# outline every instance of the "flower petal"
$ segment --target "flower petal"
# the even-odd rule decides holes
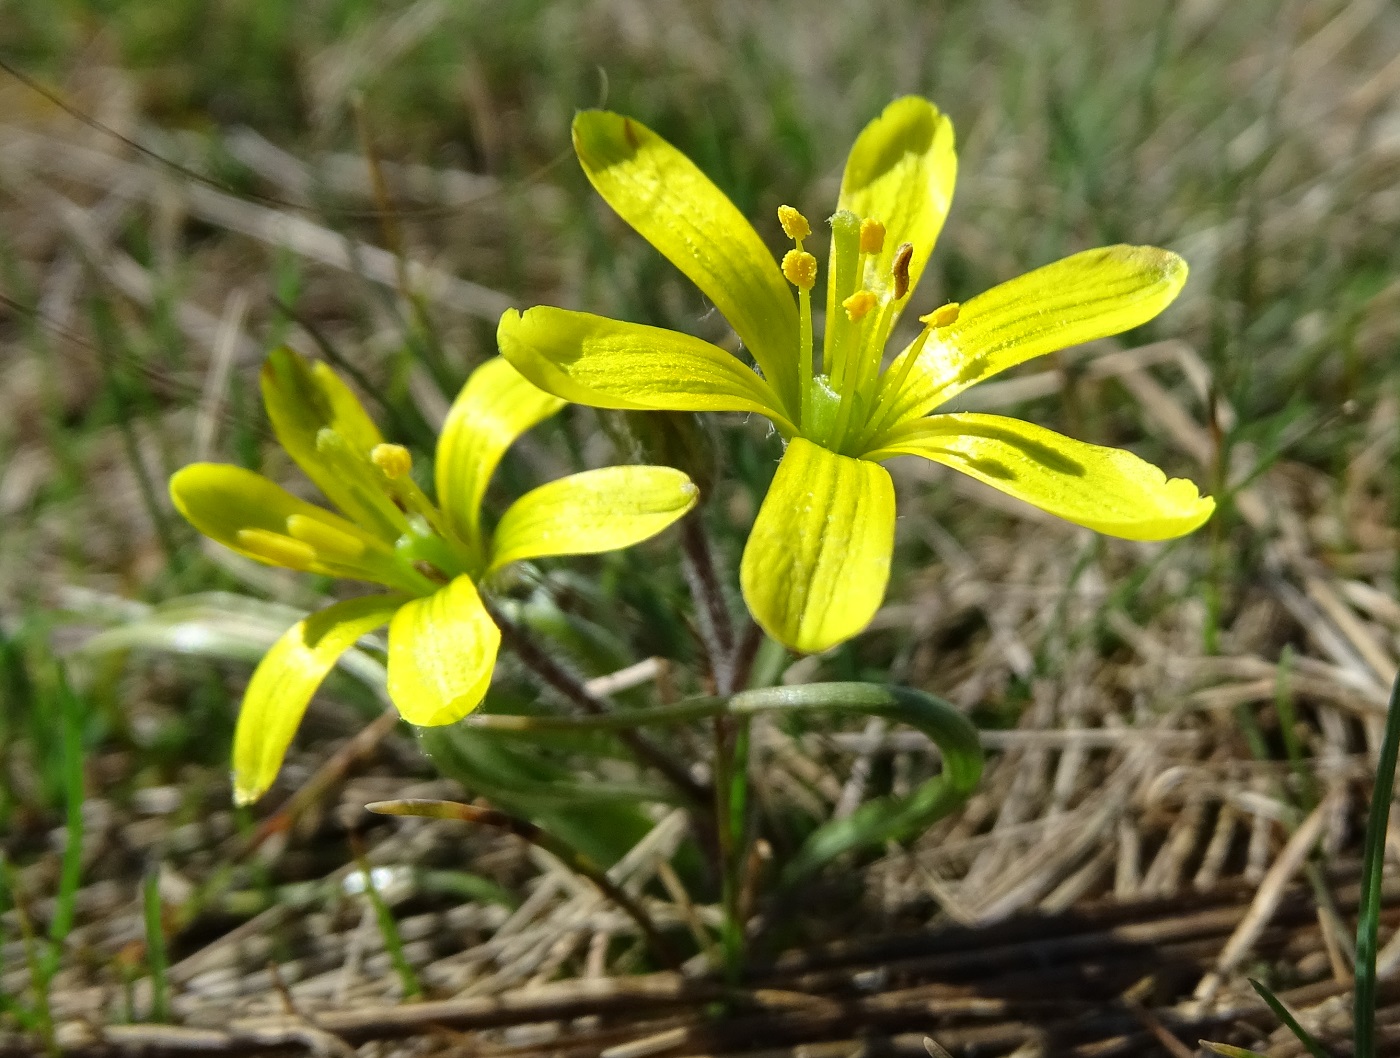
[[[683,154],[640,122],[606,111],[583,111],[573,119],[573,143],[580,162],[593,186],[615,211],[675,265],[715,304],[748,348],[788,410],[796,407],[798,319],[794,297],[764,242],[728,198]]]
[[[909,290],[915,289],[951,205],[957,167],[952,124],[929,100],[910,95],[891,102],[859,135],[848,157],[841,187],[839,207],[884,224],[886,231],[884,249],[872,262],[878,276],[888,276],[900,243],[909,242],[913,248],[909,269]]]
[[[1214,500],[1200,495],[1195,484],[1185,479],[1167,479],[1162,470],[1125,450],[1083,443],[1022,420],[980,413],[936,415],[904,426],[884,448],[866,457],[883,459],[896,454],[918,455],[939,462],[1068,521],[1113,536],[1137,540],[1163,540],[1187,534],[1202,525],[1214,510]]]
[[[233,782],[235,803],[245,805],[257,800],[273,783],[298,725],[317,688],[340,658],[362,636],[385,624],[404,601],[403,595],[375,595],[339,602],[302,620],[281,636],[259,663],[246,690],[236,726],[233,754]]]
[[[368,563],[378,554],[378,542],[359,527],[340,516],[298,498],[260,474],[229,464],[195,463],[180,469],[170,480],[170,494],[177,510],[200,532],[236,552],[265,563],[310,572],[377,579]],[[303,530],[298,538],[291,533],[289,524]]]
[[[1121,333],[1154,318],[1174,300],[1187,279],[1187,263],[1174,253],[1153,247],[1117,245],[1081,252],[998,285],[960,305],[955,321],[932,332],[899,395],[881,393],[882,400],[895,399],[891,424],[919,417],[975,384],[1024,361],[1077,344]],[[900,378],[902,364],[898,361],[887,371],[887,381]]]
[[[599,553],[624,548],[656,535],[688,512],[698,500],[698,489],[683,472],[668,467],[646,466],[621,466],[582,472],[542,485],[518,499],[504,514],[494,536],[490,568],[494,571],[512,562],[540,557]]]
[[[503,359],[495,356],[474,370],[451,407],[438,444],[435,473],[437,498],[453,530],[479,555],[485,555],[480,528],[480,508],[489,481],[506,450],[519,436],[563,408],[565,401],[540,390]]]
[[[746,604],[765,631],[794,650],[816,653],[852,637],[867,626],[883,599],[891,560],[895,522],[895,497],[889,473],[874,463],[837,454],[797,436],[789,445],[757,517],[741,559],[741,583]]]
[[[321,429],[335,430],[351,452],[364,459],[383,437],[353,392],[325,363],[309,361],[289,349],[279,347],[268,355],[260,375],[262,394],[275,436],[299,467],[346,516],[365,526],[378,526],[384,520],[363,489],[358,489],[321,454],[316,443]]]
[[[437,726],[456,722],[479,705],[489,686],[500,641],[500,632],[488,614],[470,577],[460,576],[430,596],[409,601],[396,612],[389,630],[388,693],[405,720],[420,726]]]
[[[639,410],[718,411],[756,412],[769,418],[789,434],[796,431],[771,387],[737,358],[710,343],[674,331],[618,321],[599,316],[550,307],[535,307],[523,313],[508,309],[499,322],[497,339],[502,355],[535,384],[570,401],[600,407]]]

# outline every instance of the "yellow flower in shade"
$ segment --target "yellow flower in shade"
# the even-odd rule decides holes
[[[802,246],[811,226],[792,206],[779,209],[779,223],[795,245],[777,265],[754,228],[690,160],[641,123],[611,112],[582,111],[572,125],[575,150],[589,180],[613,209],[696,284],[730,322],[758,370],[715,345],[681,333],[550,307],[505,312],[497,330],[501,353],[537,386],[572,401],[607,408],[755,412],[770,418],[788,445],[743,553],[740,579],[747,605],[764,630],[793,649],[813,653],[843,641],[866,627],[886,593],[896,509],[891,478],[879,461],[898,455],[923,455],[1076,524],[1128,539],[1159,540],[1186,534],[1206,521],[1215,506],[1189,480],[1173,479],[1129,452],[1082,443],[1024,421],[988,414],[930,412],[974,384],[1034,357],[1127,330],[1155,317],[1175,298],[1187,276],[1185,261],[1159,248],[1117,245],[1079,253],[922,317],[923,331],[886,366],[884,346],[921,275],[950,205],[956,167],[951,123],[927,99],[907,97],[894,102],[860,134],[847,160],[832,232],[826,279],[826,325],[820,351],[814,345],[810,292],[817,279],[817,260]]]
[[[203,463],[187,466],[171,477],[170,490],[176,508],[202,533],[241,554],[268,564],[378,584],[389,591],[336,603],[296,624],[268,651],[251,678],[238,718],[232,761],[235,801],[250,804],[271,785],[313,693],[343,653],[362,636],[388,623],[388,692],[404,719],[421,726],[452,724],[480,704],[490,683],[501,635],[478,594],[478,584],[512,562],[550,556],[597,553],[626,547],[653,536],[684,515],[696,503],[697,489],[682,472],[665,467],[629,466],[586,471],[541,486],[513,502],[490,533],[482,525],[481,505],[489,480],[506,450],[521,434],[563,408],[565,402],[538,390],[498,357],[475,370],[451,408],[435,456],[436,505],[414,483],[408,450],[386,442],[351,390],[328,368],[281,349],[268,357],[260,380],[273,431],[290,456],[342,513],[304,502],[261,475],[235,466]]]

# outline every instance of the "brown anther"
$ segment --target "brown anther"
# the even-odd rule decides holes
[[[894,293],[896,301],[903,299],[909,291],[910,279],[909,271],[912,258],[913,248],[912,243],[904,242],[898,247],[895,253],[892,266],[892,272],[894,283]]]
[[[413,562],[413,568],[428,579],[436,583],[445,585],[450,582],[448,577],[444,573],[427,561],[421,560]]]

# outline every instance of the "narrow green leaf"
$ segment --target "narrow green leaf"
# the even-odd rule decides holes
[[[1375,1058],[1376,976],[1376,960],[1386,835],[1394,789],[1397,759],[1400,754],[1400,674],[1397,674],[1391,693],[1365,837],[1362,885],[1359,910],[1356,948],[1354,1025],[1356,1058]]]

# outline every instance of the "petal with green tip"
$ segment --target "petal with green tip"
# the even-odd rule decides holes
[[[380,594],[337,603],[298,622],[277,641],[259,663],[246,690],[236,726],[233,755],[234,802],[244,806],[258,799],[273,783],[296,730],[317,688],[342,656],[361,637],[387,623],[406,597]]]
[[[480,528],[480,507],[491,477],[508,447],[522,434],[559,411],[566,402],[535,387],[503,358],[495,357],[482,364],[472,374],[451,407],[438,443],[435,471],[437,498],[453,530],[481,557],[485,554]]]
[[[389,629],[388,694],[404,719],[418,726],[437,726],[455,722],[479,706],[489,687],[501,636],[469,576],[459,576],[430,596],[407,602],[394,616]]]
[[[1153,319],[1175,299],[1187,279],[1188,267],[1179,255],[1155,247],[1117,245],[1081,252],[1001,284],[959,306],[955,321],[931,333],[899,393],[881,393],[882,401],[895,401],[889,422],[893,424],[921,416],[975,384],[1027,360],[1074,345],[1120,333]],[[886,372],[887,385],[901,377],[902,357]]]
[[[840,455],[799,437],[791,441],[764,500],[743,554],[740,574],[744,598],[755,619],[771,636],[795,650],[810,653],[820,652],[859,633],[869,624],[884,596],[889,573],[895,525],[895,495],[889,474],[875,463]]]
[[[900,243],[912,243],[908,289],[916,287],[942,227],[952,201],[957,166],[952,123],[928,100],[910,95],[893,101],[860,133],[848,156],[841,187],[839,208],[849,210],[863,219],[875,219],[887,228],[883,251],[871,263],[877,277],[888,277]]]
[[[979,413],[960,413],[934,416],[902,426],[882,449],[866,457],[883,459],[898,454],[917,455],[948,466],[1067,521],[1112,536],[1145,541],[1171,539],[1200,528],[1214,510],[1214,500],[1201,496],[1195,484],[1185,479],[1167,479],[1162,470],[1127,451],[1085,443],[1018,419]]]
[[[568,400],[597,407],[637,410],[720,411],[756,412],[770,418],[789,435],[794,430],[771,387],[738,359],[710,343],[671,330],[618,321],[588,313],[537,306],[522,313],[508,309],[499,322],[497,339],[503,356],[535,384]]]
[[[767,246],[730,200],[683,154],[639,121],[611,112],[591,110],[578,113],[573,122],[573,146],[587,177],[611,207],[690,279],[712,301],[741,338],[788,409],[796,407],[798,319],[795,299]]]
[[[625,548],[656,535],[688,512],[698,500],[698,489],[683,472],[668,467],[646,466],[623,466],[582,472],[545,484],[522,496],[506,511],[494,535],[490,569],[494,570],[516,561],[550,556],[592,554]]]

